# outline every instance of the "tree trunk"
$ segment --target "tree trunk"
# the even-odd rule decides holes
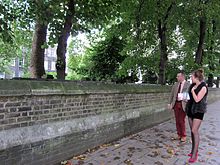
[[[196,53],[195,59],[195,63],[201,65],[202,65],[202,59],[204,52],[204,43],[205,39],[206,27],[206,21],[204,17],[200,18],[200,32],[199,41]]]
[[[220,78],[219,74],[216,81],[216,87],[219,88]]]
[[[213,85],[214,77],[212,73],[209,73],[208,78],[208,87],[212,87]]]
[[[216,29],[215,20],[212,20],[212,24],[211,39],[211,44],[209,50],[210,50],[208,55],[209,63],[209,69],[211,73],[210,74],[209,72],[208,81],[208,87],[212,87],[213,86],[214,78],[213,73],[212,73],[215,69],[215,66],[213,62],[213,56],[215,56],[214,53],[214,47],[213,49],[214,44],[214,40],[213,38],[215,34]]]
[[[167,63],[168,57],[167,47],[166,30],[166,25],[162,26],[161,20],[159,20],[158,23],[158,31],[160,42],[160,56],[159,73],[159,84],[164,85],[165,83],[165,71]]]
[[[139,41],[141,33],[141,29],[142,31],[141,27],[142,17],[141,19],[142,14],[141,16],[141,11],[143,7],[145,0],[139,0],[138,3],[139,1],[139,5],[136,12],[136,30],[137,36],[136,37],[137,41]]]
[[[217,75],[216,87],[219,88],[220,78],[220,74]],[[219,59],[219,66],[220,64],[220,57]]]
[[[209,59],[208,57],[209,63],[209,68],[212,72],[213,71],[215,70],[215,66],[213,62],[213,56],[215,56],[214,53],[214,47],[213,47],[215,43],[214,38],[216,30],[216,25],[215,20],[212,20],[212,31],[209,33],[211,33],[210,36],[211,34],[211,39],[209,51],[209,56],[208,54]]]
[[[168,59],[168,54],[167,41],[167,37],[166,35],[167,31],[167,27],[168,19],[172,9],[175,4],[174,0],[167,9],[167,10],[162,20],[160,18],[158,21],[158,26],[157,28],[160,41],[160,56],[159,73],[159,78],[158,83],[162,85],[165,85],[166,81],[165,77],[165,73]],[[161,1],[159,0],[157,1],[158,9],[159,11],[161,6]]]
[[[38,21],[36,21],[35,28],[32,44],[31,60],[30,65],[31,77],[34,78],[40,78],[45,74],[44,65],[44,57],[45,49],[41,47],[46,41],[47,29],[47,25],[42,24]]]
[[[56,68],[57,70],[57,79],[64,80],[66,75],[65,76],[66,60],[66,54],[67,42],[69,35],[70,37],[70,32],[72,27],[72,23],[73,17],[75,13],[75,8],[74,10],[75,5],[75,1],[73,0],[69,0],[68,3],[68,12],[67,10],[65,20],[64,27],[61,32],[61,34],[58,39],[57,56]]]

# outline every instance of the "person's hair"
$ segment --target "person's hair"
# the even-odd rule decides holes
[[[199,81],[203,81],[204,79],[204,70],[200,68],[200,69],[195,70],[193,73],[193,74],[196,79],[197,77]]]
[[[181,69],[178,73],[182,74],[185,78],[185,72],[182,70]]]

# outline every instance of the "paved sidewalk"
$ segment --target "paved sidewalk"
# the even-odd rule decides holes
[[[88,165],[185,165],[189,164],[187,155],[191,148],[189,128],[187,120],[187,133],[188,135],[186,143],[182,143],[172,138],[176,135],[176,132],[174,119],[171,120],[138,133],[121,139],[113,143],[100,146],[96,149],[91,150],[84,154],[73,158],[70,162],[74,165],[81,165],[79,164]],[[198,160],[194,165],[220,165],[220,101],[219,101],[212,104],[208,105],[208,112],[207,112],[200,128],[200,139],[201,137],[199,152],[199,156]]]

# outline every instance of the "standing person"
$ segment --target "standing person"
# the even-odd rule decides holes
[[[177,137],[181,142],[185,142],[186,140],[186,130],[185,121],[186,115],[185,110],[186,102],[187,101],[183,100],[183,92],[187,92],[190,85],[190,83],[185,80],[185,75],[183,71],[180,71],[177,75],[177,81],[173,86],[171,92],[170,100],[168,106],[169,109],[173,109],[174,110],[176,125],[177,133],[178,137]]]
[[[189,93],[190,99],[187,103],[187,107],[186,109],[189,123],[191,132],[192,146],[191,152],[187,155],[190,156],[189,163],[195,163],[198,157],[198,152],[199,142],[200,140],[199,133],[198,131],[204,116],[204,114],[206,111],[208,89],[205,82],[204,81],[204,72],[202,69],[198,69],[193,72],[191,78],[193,84],[189,87]]]

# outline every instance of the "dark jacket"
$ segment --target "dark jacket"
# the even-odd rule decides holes
[[[192,114],[194,114],[198,112],[201,113],[205,113],[207,110],[207,101],[208,89],[205,82],[203,82],[195,89],[195,93],[197,96],[199,92],[202,88],[203,87],[205,86],[207,89],[207,91],[203,98],[198,102],[195,102],[195,101],[192,95],[191,91],[193,87],[196,84],[191,84],[189,88],[189,95],[190,99],[187,103],[186,108],[186,112],[191,111]]]

